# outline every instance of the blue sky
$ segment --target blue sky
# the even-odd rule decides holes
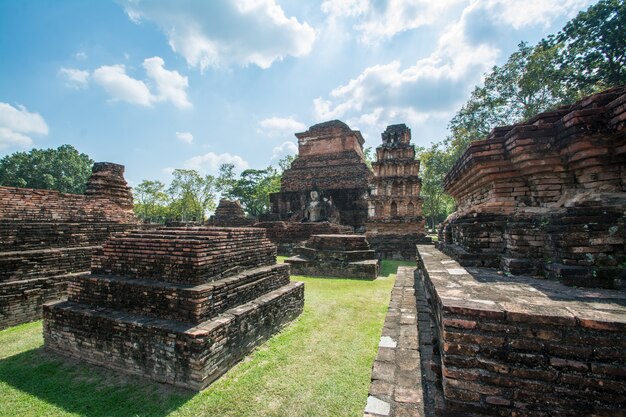
[[[239,168],[262,168],[297,150],[294,134],[316,123],[337,118],[362,131],[368,146],[378,146],[385,125],[404,122],[411,127],[414,144],[425,145],[445,138],[448,121],[468,98],[471,91],[494,64],[502,64],[522,39],[533,43],[560,29],[566,21],[594,2],[585,0],[356,0],[330,1],[274,0],[68,1],[0,0],[0,156],[34,147],[46,148],[68,143],[97,160],[126,164],[126,176],[132,186],[144,179],[168,180],[172,168],[191,168],[214,174],[221,163],[232,162]]]

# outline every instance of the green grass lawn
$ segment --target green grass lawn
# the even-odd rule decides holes
[[[42,350],[41,322],[31,323],[0,331],[0,416],[201,416],[362,416],[370,380],[371,367],[375,356],[397,266],[413,263],[397,261],[383,261],[382,277],[374,281],[348,280],[292,276],[292,280],[306,282],[304,312],[297,320],[251,354],[206,390],[195,394],[137,378],[117,375],[105,369],[62,360]]]

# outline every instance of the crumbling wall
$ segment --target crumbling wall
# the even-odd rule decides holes
[[[89,270],[92,255],[112,233],[126,230],[136,222],[132,212],[133,203],[132,195],[123,176],[124,166],[108,163],[95,163],[93,173],[87,185],[86,195],[65,194],[51,190],[39,190],[8,187],[0,187],[0,329],[38,319],[41,315],[42,303],[64,297],[68,279],[75,274]]]
[[[530,273],[558,278],[566,283],[581,286],[622,287],[625,261],[624,240],[626,197],[626,87],[618,87],[590,96],[570,106],[565,106],[551,112],[542,113],[521,124],[494,129],[486,139],[472,143],[446,176],[444,188],[457,200],[458,209],[441,226],[439,233],[439,248],[469,266],[494,266],[513,274]]]

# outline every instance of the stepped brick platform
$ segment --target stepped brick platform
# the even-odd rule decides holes
[[[415,159],[415,147],[411,143],[411,131],[405,124],[389,125],[382,135],[383,144],[376,149],[377,162],[372,163],[374,175],[368,199],[369,214],[366,226],[368,240],[381,258],[415,260],[415,244],[431,242],[425,234],[425,220],[422,214],[422,206],[423,200],[420,196],[421,180],[419,174],[420,161]]]
[[[313,235],[320,234],[353,234],[354,231],[352,227],[331,223],[326,221],[313,223],[309,222],[302,223],[277,221],[268,221],[255,224],[254,227],[264,228],[267,233],[267,237],[277,246],[278,252],[282,254],[292,254],[295,246],[301,245]]]
[[[247,218],[245,213],[238,200],[231,200],[221,199],[216,209],[215,213],[210,221],[211,225],[219,227],[244,227],[253,225],[256,221],[255,219]]]
[[[572,105],[538,115],[523,123],[494,129],[486,139],[472,142],[445,178],[444,189],[457,200],[457,210],[440,226],[438,247],[466,266],[498,267],[509,273],[541,275],[557,278],[569,285],[592,287],[617,288],[626,287],[626,278],[623,266],[625,261],[626,196],[626,87],[622,86],[590,96]]]
[[[625,291],[571,288],[560,283],[525,276],[503,277],[494,270],[479,268],[465,268],[432,246],[418,245],[419,278],[423,282],[435,322],[435,326],[443,392],[443,406],[438,407],[438,415],[491,416],[576,416],[580,415],[611,416],[622,415],[626,405],[626,365],[624,354],[626,347],[626,295]]]
[[[291,165],[282,175],[280,192],[270,195],[272,211],[278,218],[277,220],[298,222],[305,221],[313,222],[327,220],[356,228],[363,227],[367,218],[367,204],[366,197],[372,173],[365,162],[363,151],[364,139],[359,131],[352,130],[343,122],[335,120],[311,126],[306,132],[297,133],[298,143],[298,155]]]
[[[376,279],[379,271],[379,262],[374,251],[370,247],[364,235],[312,235],[305,245],[295,248],[297,255],[284,260],[291,265],[293,274],[346,278]]]
[[[68,300],[44,305],[44,333],[45,347],[52,351],[122,372],[144,376],[157,381],[200,391],[225,372],[255,347],[270,337],[302,312],[304,299],[304,284],[289,282],[289,265],[276,265],[276,248],[265,236],[265,230],[252,228],[162,228],[154,230],[135,230],[111,237],[94,256],[91,273],[75,277],[68,287]]]
[[[65,297],[67,282],[75,274],[89,271],[92,255],[112,233],[122,232],[138,225],[132,213],[132,195],[123,176],[124,166],[108,163],[96,163],[93,167],[93,173],[87,184],[86,195],[63,194],[58,191],[0,187],[0,329],[41,318],[42,303]]]

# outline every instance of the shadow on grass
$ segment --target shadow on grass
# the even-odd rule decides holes
[[[36,400],[19,394],[11,394],[2,406],[4,412],[11,414],[11,400],[20,407],[21,414],[27,411],[30,415],[53,415],[55,410],[50,405],[58,407],[69,413],[74,413],[89,417],[104,416],[165,416],[180,407],[192,397],[194,393],[156,383],[137,377],[119,375],[101,368],[63,359],[47,352],[42,348],[36,348],[0,360],[0,381],[21,392],[36,397]],[[32,414],[30,408],[24,409],[24,401],[32,403]]]

